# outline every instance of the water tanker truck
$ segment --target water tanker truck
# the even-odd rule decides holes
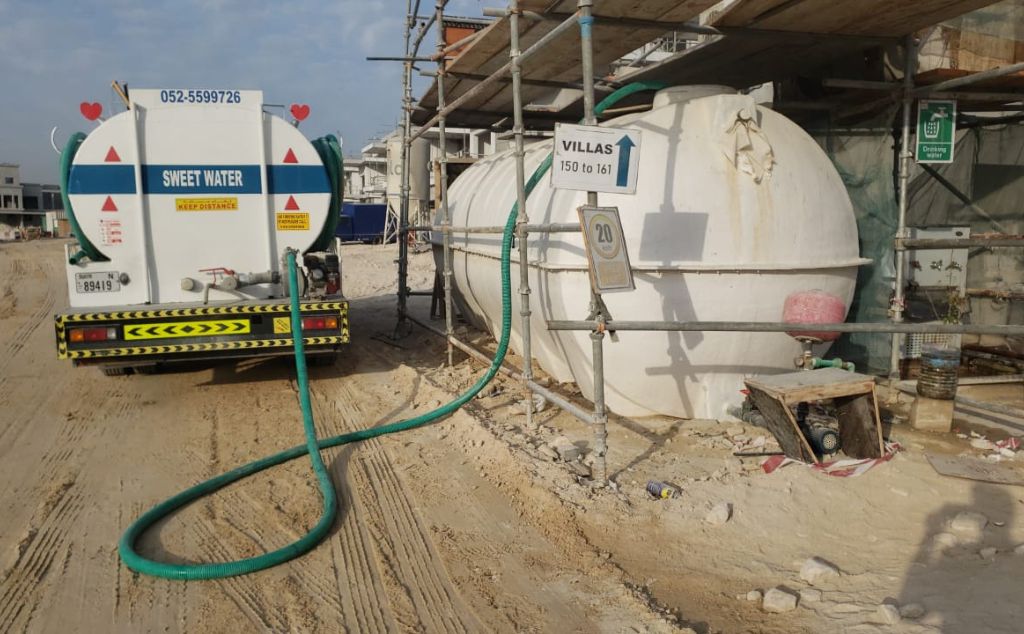
[[[109,375],[173,360],[226,357],[249,357],[292,353],[290,299],[299,297],[304,347],[312,359],[330,359],[348,339],[347,304],[342,295],[340,260],[333,243],[341,200],[341,151],[333,135],[309,142],[296,125],[309,112],[306,106],[292,106],[293,123],[265,111],[261,90],[134,89],[127,98],[128,109],[102,121],[89,135],[79,133],[69,138],[61,157],[62,194],[75,241],[65,247],[69,308],[55,315],[57,354],[77,365],[98,365]],[[298,288],[288,283],[287,253],[296,253]],[[83,104],[85,117],[99,119],[99,110],[92,112]]]

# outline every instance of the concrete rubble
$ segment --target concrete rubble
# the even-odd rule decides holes
[[[800,578],[810,584],[815,585],[832,578],[838,577],[840,573],[839,569],[834,565],[827,561],[818,557],[812,557],[804,562],[800,571]]]
[[[798,601],[798,596],[788,589],[781,586],[777,586],[765,592],[762,605],[763,610],[770,613],[782,613],[792,611],[797,607]]]

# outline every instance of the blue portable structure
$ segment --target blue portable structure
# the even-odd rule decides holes
[[[384,239],[386,226],[387,204],[345,202],[343,206],[336,233],[339,238],[346,241],[360,241],[366,243],[379,242]]]

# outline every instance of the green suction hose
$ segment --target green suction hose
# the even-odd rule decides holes
[[[341,212],[343,193],[343,159],[341,146],[337,138],[332,133],[314,140],[312,144],[317,152],[326,170],[331,189],[331,194],[328,219],[316,240],[309,248],[309,252],[325,251],[334,239]]]
[[[177,580],[208,580],[251,573],[284,563],[311,550],[327,535],[336,516],[336,491],[320,455],[321,450],[416,428],[450,415],[472,400],[497,374],[507,353],[512,325],[510,257],[518,210],[517,202],[512,207],[502,233],[501,266],[502,320],[498,346],[488,370],[472,387],[451,402],[419,416],[379,427],[349,433],[318,440],[315,433],[309,396],[309,386],[302,339],[299,300],[295,294],[291,297],[291,322],[299,397],[306,443],[242,466],[194,486],[154,506],[128,527],[118,543],[119,556],[129,569],[143,574]],[[294,459],[308,454],[323,497],[323,510],[319,521],[306,535],[279,549],[253,557],[224,563],[170,564],[146,558],[136,551],[136,542],[153,525],[188,504],[243,478]],[[620,99],[641,90],[650,90],[665,87],[659,81],[627,85],[606,97],[594,110],[599,114]],[[525,187],[527,197],[551,167],[553,157],[550,153],[532,174]],[[295,251],[288,251],[287,259],[290,288],[298,288]]]
[[[60,156],[59,167],[61,179],[61,192],[63,204],[69,223],[72,232],[79,244],[79,251],[68,259],[71,265],[77,264],[83,257],[95,262],[110,260],[98,250],[88,239],[83,232],[72,207],[68,193],[69,189],[70,173],[73,160],[81,144],[87,136],[81,132],[77,132],[69,137]]]

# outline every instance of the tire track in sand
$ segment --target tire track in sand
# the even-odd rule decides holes
[[[19,276],[9,282],[33,283],[27,281],[29,277],[39,277],[33,284],[36,288],[41,287],[45,290],[42,298],[8,338],[6,347],[0,358],[0,389],[6,384],[6,370],[17,354],[23,350],[28,339],[40,325],[44,319],[50,315],[56,302],[56,293],[50,277],[53,269],[49,262],[41,264],[38,257],[32,260],[34,271]],[[25,270],[21,266],[18,270]]]
[[[20,632],[29,629],[33,617],[45,594],[40,591],[40,586],[52,584],[48,577],[59,554],[62,560],[68,556],[71,546],[67,539],[86,503],[75,487],[75,479],[68,479],[57,482],[37,510],[38,520],[34,520],[18,545],[19,555],[0,581],[0,631]]]
[[[388,584],[391,595],[398,589],[404,596],[397,602],[411,604],[412,614],[400,609],[396,616],[403,627],[434,632],[464,632],[481,630],[482,626],[462,599],[447,573],[445,565],[410,500],[405,488],[388,455],[379,441],[375,439],[363,442],[352,448],[354,494],[367,511],[360,524],[368,526],[387,574],[395,583]],[[334,429],[320,431],[329,434],[364,426],[372,417],[363,411],[359,403],[367,395],[347,381],[331,384],[339,391],[330,409],[328,399],[314,387],[313,392],[319,414],[317,418],[325,424],[329,418],[335,421]],[[331,416],[331,408],[337,413]]]

